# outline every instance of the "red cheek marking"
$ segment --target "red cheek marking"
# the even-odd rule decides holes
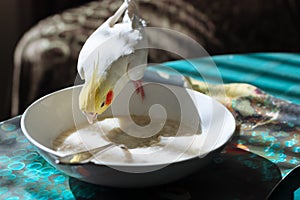
[[[110,105],[112,101],[113,97],[113,91],[111,90],[107,93],[106,97],[106,101],[105,104],[108,105]]]

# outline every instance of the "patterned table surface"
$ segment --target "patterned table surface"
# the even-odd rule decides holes
[[[0,123],[0,132],[1,136],[0,149],[0,199],[102,199],[106,200],[113,199],[140,199],[143,194],[147,193],[147,197],[143,197],[143,199],[175,199],[173,200],[207,198],[218,199],[226,197],[229,199],[259,199],[264,198],[270,193],[272,189],[281,178],[281,174],[279,168],[273,163],[268,160],[249,152],[235,148],[231,148],[230,143],[221,155],[214,158],[209,165],[200,172],[180,181],[160,187],[141,189],[128,190],[103,187],[85,183],[65,175],[50,165],[38,154],[33,146],[28,141],[22,133],[19,126],[20,120],[20,116]],[[209,188],[215,188],[219,191],[213,194]],[[245,178],[245,174],[251,174],[251,176]]]
[[[140,199],[142,194],[144,199],[200,199],[213,199],[217,198],[236,199],[264,199],[286,173],[272,160],[267,159],[251,152],[236,148],[233,143],[228,143],[223,152],[212,160],[208,166],[192,176],[174,183],[160,187],[130,190],[96,186],[68,177],[51,166],[39,155],[20,130],[20,116],[16,117],[0,123],[0,199],[121,199]],[[300,99],[299,87],[300,73],[300,56],[296,54],[286,54],[282,53],[266,54],[233,55],[226,55],[213,57],[225,83],[238,82],[244,82],[252,84],[277,97],[299,103]],[[201,79],[183,60],[165,64],[184,74]],[[205,58],[190,61],[195,64],[206,64]],[[153,76],[153,69],[149,69],[148,76]],[[212,187],[218,192],[210,193]],[[200,73],[211,73],[205,70]],[[177,81],[177,85],[183,84]],[[210,74],[211,78],[216,75]]]

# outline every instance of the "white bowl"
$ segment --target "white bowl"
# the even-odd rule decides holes
[[[122,115],[129,110],[131,114],[142,115],[147,115],[151,106],[159,103],[165,110],[156,112],[162,114],[167,113],[168,118],[178,120],[191,127],[197,132],[201,126],[202,133],[182,142],[178,142],[178,137],[170,142],[170,146],[180,144],[185,147],[173,157],[166,157],[167,148],[162,148],[158,151],[149,148],[140,152],[134,150],[136,157],[140,156],[142,152],[146,162],[137,161],[130,163],[123,162],[122,158],[111,161],[103,161],[95,159],[88,163],[72,165],[64,164],[57,164],[55,161],[58,156],[63,156],[63,154],[58,152],[53,149],[53,142],[56,137],[63,132],[76,126],[86,122],[86,118],[78,108],[78,96],[82,86],[76,86],[57,91],[42,98],[33,103],[24,113],[21,120],[21,128],[24,134],[46,160],[55,167],[70,176],[88,182],[101,185],[117,187],[142,187],[151,186],[168,183],[179,179],[198,171],[208,163],[214,154],[218,153],[231,137],[235,129],[235,121],[232,115],[223,105],[211,98],[196,91],[175,86],[158,84],[153,83],[149,83],[144,86],[146,96],[144,100],[141,99],[139,94],[135,93],[133,84],[128,84],[114,102],[112,106],[113,109],[108,109],[102,116]],[[152,160],[147,163],[147,158],[153,158],[157,156],[159,158],[155,161]],[[124,99],[131,99],[127,104]],[[157,105],[154,110],[161,108]]]

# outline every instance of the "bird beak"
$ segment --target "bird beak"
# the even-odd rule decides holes
[[[89,112],[84,112],[84,114],[86,117],[90,125],[91,124],[92,124],[96,121],[98,113],[97,115],[97,113]]]

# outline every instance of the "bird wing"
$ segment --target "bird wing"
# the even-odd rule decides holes
[[[134,53],[137,44],[145,37],[141,31],[145,23],[138,17],[137,10],[135,4],[133,0],[129,1],[130,2],[125,1],[121,6],[115,13],[114,15],[109,18],[94,32],[91,35],[86,41],[81,50],[79,54],[78,60],[77,67],[78,72],[82,79],[89,79],[92,75],[95,69],[94,70],[95,63],[98,63],[97,70],[97,76],[99,77],[103,76],[112,63],[122,56],[128,55]],[[122,23],[117,23],[121,16],[125,12]],[[136,56],[131,59],[133,64]]]

